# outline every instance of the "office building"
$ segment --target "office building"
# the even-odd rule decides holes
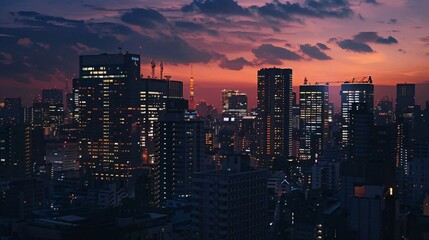
[[[134,166],[139,163],[139,155],[137,145],[139,135],[134,126],[134,111],[137,107],[138,99],[136,88],[140,78],[140,56],[133,54],[121,54],[84,55],[80,57],[79,78],[73,80],[73,85],[80,136],[79,140],[80,148],[80,163],[85,185],[113,181],[126,182],[131,176],[131,171]]]
[[[231,155],[226,161],[230,161],[230,163],[223,163],[222,170],[214,170],[195,173],[193,183],[192,201],[193,205],[192,216],[192,222],[194,227],[195,239],[205,239],[209,240],[213,239],[266,239],[267,229],[267,187],[268,171],[265,169],[260,169],[254,170],[247,167],[245,163],[240,163],[241,159],[241,155]]]
[[[386,125],[393,123],[394,119],[393,103],[392,102],[388,97],[382,97],[378,102],[374,109],[374,124],[379,126]]]
[[[324,147],[328,140],[329,109],[329,89],[328,85],[300,85],[300,133],[299,156],[299,160],[311,160],[313,161],[317,159],[322,155]]]
[[[222,112],[224,116],[238,117],[242,117],[246,115],[247,113],[247,96],[245,93],[241,93],[237,90],[229,90],[223,89],[222,92]]]
[[[399,122],[408,122],[412,121],[413,115],[413,111],[415,103],[415,84],[409,84],[406,83],[402,84],[397,84],[396,89],[396,104],[395,111],[396,121]]]
[[[285,162],[292,152],[292,69],[270,68],[264,68],[258,71],[258,91],[257,95],[258,100],[257,105],[258,110],[259,134],[258,165],[261,167],[272,167],[275,161]]]
[[[366,109],[370,112],[374,112],[374,85],[370,76],[369,79],[365,81],[355,82],[346,82],[341,85],[341,109],[342,121],[341,125],[342,145],[343,147],[347,147],[350,139],[349,133],[350,121],[350,112],[354,103],[359,103],[367,105]]]
[[[159,123],[157,123],[157,127],[155,142],[157,148],[155,161],[159,178],[157,179],[159,188],[159,203],[163,207],[168,199],[179,198],[190,198],[193,173],[206,170],[208,164],[206,154],[205,133],[204,122],[196,117],[195,111],[186,111],[187,107],[187,101],[182,99],[178,100],[176,99],[168,102],[166,111],[161,114]]]
[[[63,97],[63,91],[60,89],[42,89],[42,100],[39,106],[43,112],[42,117],[43,126],[45,135],[55,136],[59,136],[59,129],[62,124],[64,124],[64,119],[65,115]]]
[[[165,110],[168,99],[183,99],[183,83],[179,81],[170,80],[170,78],[163,80],[148,78],[144,78],[139,81],[138,90],[139,97],[138,100],[138,110],[137,125],[140,133],[139,145],[142,159],[144,163],[150,165],[154,164],[155,159],[154,130],[155,123],[158,122],[161,112]]]

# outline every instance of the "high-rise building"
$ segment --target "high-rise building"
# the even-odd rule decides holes
[[[319,158],[323,152],[324,147],[327,142],[328,136],[329,112],[329,89],[328,85],[300,85],[300,130],[299,159],[302,160],[315,160]]]
[[[392,123],[393,123],[394,118],[393,105],[392,101],[387,98],[389,97],[383,97],[385,98],[381,98],[377,104],[374,109],[374,121],[375,125],[386,125]]]
[[[16,177],[20,178],[25,177],[30,177],[32,172],[31,169],[31,157],[30,153],[31,141],[31,130],[28,126],[24,124],[22,103],[21,98],[5,98],[4,104],[1,105],[0,110],[0,175],[7,177]]]
[[[283,162],[292,154],[292,69],[270,68],[263,68],[258,71],[258,100],[257,105],[259,122],[260,126],[258,127],[259,135],[258,165],[262,167],[272,167],[275,160]]]
[[[42,108],[43,116],[42,123],[43,121],[43,127],[45,130],[45,135],[58,136],[58,132],[60,127],[64,122],[64,109],[63,94],[63,90],[59,89],[42,89],[42,101],[40,107]]]
[[[247,96],[245,93],[241,93],[237,90],[229,90],[223,89],[222,92],[222,111],[223,115],[235,117],[242,117],[246,115],[247,113]]]
[[[365,82],[346,82],[341,85],[341,108],[342,122],[341,127],[342,139],[342,143],[343,147],[347,147],[350,139],[349,133],[350,121],[350,113],[353,104],[358,103],[362,103],[367,105],[366,109],[371,112],[373,112],[374,106],[374,86],[371,77],[369,77],[369,80]]]
[[[267,229],[267,187],[268,173],[267,169],[259,169],[255,170],[245,167],[245,164],[239,162],[243,156],[237,155],[231,155],[225,161],[231,162],[222,164],[222,170],[214,170],[201,172],[194,174],[192,198],[193,207],[192,212],[192,221],[196,235],[194,239],[205,239],[209,240],[214,239],[266,239]]]
[[[131,175],[132,167],[138,164],[139,156],[137,149],[138,135],[134,120],[135,111],[138,107],[138,92],[136,87],[140,79],[140,58],[138,54],[113,54],[89,55],[80,56],[80,78],[74,80],[73,84],[80,135],[80,158],[81,170],[86,184],[113,181],[126,182]]]
[[[165,80],[161,80],[150,78],[144,78],[139,81],[138,92],[139,96],[137,124],[139,126],[140,138],[139,143],[142,161],[146,164],[154,164],[155,159],[154,130],[155,123],[158,122],[161,112],[165,110],[168,99],[183,99],[183,82],[170,80],[169,77]]]
[[[206,154],[205,133],[204,122],[197,118],[194,111],[190,112],[186,111],[188,105],[186,100],[182,99],[176,99],[168,102],[166,111],[161,114],[159,123],[157,123],[156,139],[155,140],[157,148],[155,162],[157,167],[159,187],[159,202],[161,206],[165,205],[166,200],[174,198],[190,198],[193,173],[206,170],[208,164]]]
[[[396,120],[401,122],[403,121],[407,121],[405,122],[412,120],[414,106],[415,104],[415,84],[409,84],[405,83],[403,84],[397,84],[396,91],[397,89],[396,100],[396,108],[395,110]]]

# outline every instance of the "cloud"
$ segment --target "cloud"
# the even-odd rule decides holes
[[[282,3],[277,0],[272,1],[274,2],[267,3],[263,6],[259,7],[255,7],[260,16],[288,20],[297,20],[296,17],[300,16],[318,18],[347,18],[352,16],[353,12],[347,0],[306,0],[302,5],[299,3],[292,3],[288,2]]]
[[[212,30],[207,28],[202,24],[195,23],[186,21],[176,21],[175,23],[175,27],[178,28],[179,28],[188,32],[206,32],[211,35],[216,36],[220,34],[215,30]]]
[[[243,69],[244,66],[252,66],[253,64],[242,57],[241,57],[234,59],[230,60],[227,58],[225,58],[220,62],[219,67],[223,68],[224,69],[234,70],[237,71]]]
[[[355,35],[353,39],[358,42],[366,43],[370,42],[382,44],[397,44],[398,42],[394,37],[390,36],[386,38],[379,36],[377,32],[361,32],[356,35]]]
[[[250,14],[249,10],[239,5],[236,1],[232,0],[193,0],[193,2],[182,7],[181,10],[184,12],[200,12],[207,15],[248,15]]]
[[[421,41],[423,42],[425,46],[429,46],[429,36],[424,37],[420,38]]]
[[[163,35],[155,38],[147,36],[140,36],[139,42],[141,46],[143,57],[148,57],[158,59],[175,64],[202,62],[206,63],[212,60],[219,59],[221,56],[215,53],[197,49],[189,45],[186,41],[181,38],[177,36],[171,36]]]
[[[32,45],[33,44],[31,40],[32,39],[26,38],[20,38],[17,42],[17,44],[23,46],[28,47]]]
[[[370,53],[374,52],[372,48],[368,45],[364,43],[349,39],[345,39],[347,40],[338,41],[337,44],[343,49],[355,52],[364,53]]]
[[[252,49],[253,54],[257,57],[256,58],[264,63],[278,65],[282,64],[282,60],[299,60],[303,59],[297,54],[285,48],[275,46],[271,44],[263,44],[258,47],[259,48]]]
[[[151,9],[138,8],[134,8],[125,12],[121,17],[121,20],[126,23],[132,24],[133,25],[137,25],[143,28],[154,28],[157,24],[162,23],[167,23],[167,19],[159,12],[155,10]]]
[[[399,21],[398,20],[393,18],[391,19],[386,23],[391,24],[395,24]]]
[[[317,43],[316,46],[322,50],[330,50],[330,48],[326,45],[322,43]]]
[[[97,54],[105,52],[115,52],[118,47],[122,46],[125,50],[142,54],[143,62],[152,58],[162,60],[166,63],[175,64],[186,64],[198,62],[207,62],[220,59],[224,56],[217,53],[195,48],[186,41],[169,29],[168,33],[144,34],[134,30],[120,23],[71,20],[65,18],[45,15],[35,12],[15,12],[10,15],[20,24],[15,27],[0,27],[0,32],[8,37],[0,37],[0,45],[2,50],[0,56],[0,70],[3,78],[12,79],[19,82],[40,81],[48,82],[55,81],[63,81],[77,73],[79,54]],[[151,14],[158,15],[151,10],[149,15],[136,14],[135,10],[130,10],[123,14],[128,22],[142,26],[151,26],[144,19]],[[163,22],[163,17],[155,17],[154,23]],[[133,18],[126,13],[133,13]],[[137,13],[142,13],[139,9]]]
[[[322,53],[321,49],[316,46],[312,46],[309,44],[303,44],[305,45],[300,45],[300,50],[305,54],[310,57],[314,59],[321,60],[331,60],[332,58],[323,52]]]
[[[365,3],[377,5],[380,4],[378,1],[374,0],[364,0]]]
[[[11,54],[4,52],[0,52],[0,63],[2,63],[6,65],[8,65],[12,63],[13,62],[13,58]]]
[[[407,52],[403,49],[398,49],[398,53],[399,52],[403,54],[405,54]]]

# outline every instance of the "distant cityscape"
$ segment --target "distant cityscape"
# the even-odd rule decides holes
[[[257,84],[257,104],[255,108],[249,107],[247,94],[238,89],[226,89],[211,94],[219,96],[220,104],[204,102],[193,84],[199,77],[190,72],[189,89],[184,89],[183,81],[164,74],[162,62],[158,73],[152,60],[152,75],[145,77],[141,74],[141,55],[121,52],[113,54],[80,55],[77,77],[66,83],[64,89],[43,89],[30,106],[24,106],[20,96],[0,99],[0,239],[46,239],[53,240],[86,239],[184,240],[193,239],[269,240],[344,239],[356,240],[391,239],[429,239],[429,96],[423,106],[416,104],[416,83],[396,84],[396,99],[373,95],[377,79],[370,76],[351,78],[347,81],[329,81],[311,82],[306,79],[297,92],[293,91],[293,68],[263,68],[256,72],[254,80]],[[329,92],[332,85],[340,86],[340,105],[335,107]]]

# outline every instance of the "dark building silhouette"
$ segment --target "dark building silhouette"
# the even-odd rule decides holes
[[[265,169],[260,169],[254,170],[248,167],[244,160],[247,156],[237,155],[229,155],[222,164],[222,170],[215,170],[199,172],[194,175],[192,198],[193,207],[192,214],[192,222],[194,227],[195,239],[266,239],[267,229],[267,189],[268,171]]]
[[[159,178],[157,179],[159,183],[159,202],[161,206],[165,205],[167,199],[178,198],[190,198],[192,182],[194,172],[198,172],[206,170],[208,164],[206,155],[205,134],[204,122],[196,117],[195,111],[189,112],[185,110],[188,106],[187,101],[182,99],[168,101],[166,110],[161,114],[159,122],[156,126],[156,134],[155,143],[157,147],[156,155],[155,159]]]
[[[382,97],[378,102],[374,109],[374,124],[379,126],[383,125],[387,125],[393,123],[394,119],[394,115],[393,104],[391,100],[390,101],[388,97]]]
[[[274,161],[285,162],[292,152],[292,69],[268,68],[263,68],[258,71],[258,114],[259,128],[258,126],[259,136],[258,165],[261,167],[273,167]]]
[[[405,83],[403,84],[397,84],[396,91],[396,103],[395,112],[396,120],[400,122],[406,121],[407,122],[412,121],[413,115],[413,111],[415,103],[415,84],[409,84]]]

